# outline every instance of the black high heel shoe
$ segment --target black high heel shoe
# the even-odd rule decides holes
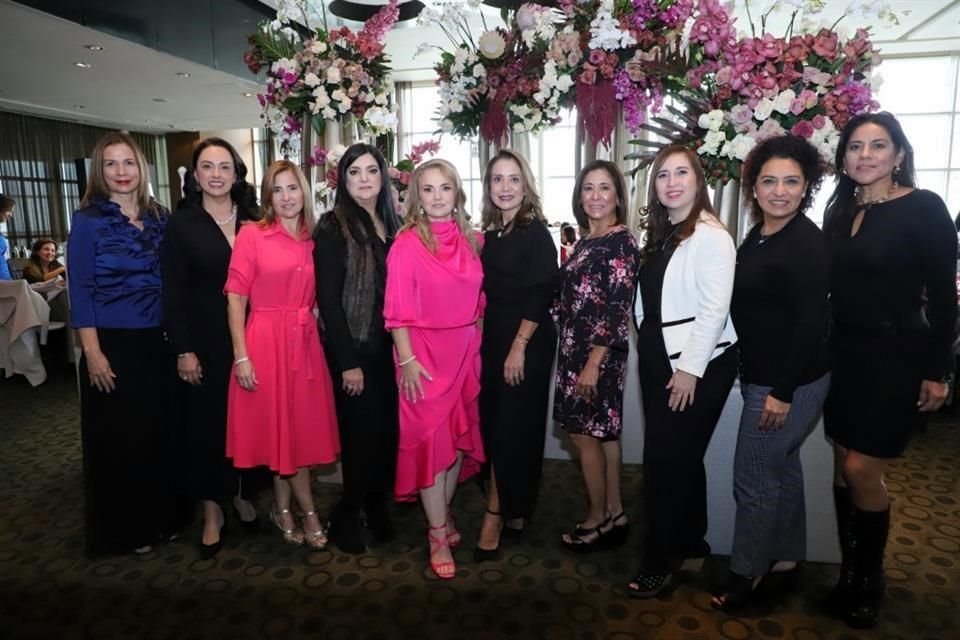
[[[612,518],[608,517],[594,527],[585,528],[580,525],[576,526],[573,532],[568,534],[569,540],[561,538],[561,541],[565,548],[576,553],[584,553],[605,548],[606,540],[606,536],[609,531],[609,524]]]
[[[241,527],[245,533],[253,535],[259,533],[261,527],[259,516],[257,515],[251,520],[244,520],[241,515],[235,503],[231,502],[232,511],[234,515],[239,522]]]
[[[497,560],[501,557],[500,540],[498,539],[497,545],[492,549],[484,549],[479,546],[479,544],[474,548],[473,557],[475,563],[481,563],[487,561],[492,561]],[[502,513],[493,511],[488,508],[485,513],[498,517],[502,517]],[[501,524],[500,534],[501,538],[506,530]]]
[[[630,524],[624,511],[620,511],[617,515],[610,516],[609,520],[612,525],[609,530],[604,532],[605,546],[614,548],[621,546],[627,541],[629,534],[629,528]]]
[[[202,539],[202,533],[198,548],[201,562],[211,559],[217,555],[222,548],[222,544],[228,530],[226,518],[224,514],[224,519],[219,531],[219,537],[217,541],[211,544],[205,544]]]
[[[727,586],[721,592],[711,599],[711,606],[717,610],[727,612],[742,610],[751,600],[761,579],[744,576],[731,572]]]

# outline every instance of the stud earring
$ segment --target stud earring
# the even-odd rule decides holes
[[[900,165],[898,164],[894,166],[893,172],[893,176],[898,176],[901,170]]]

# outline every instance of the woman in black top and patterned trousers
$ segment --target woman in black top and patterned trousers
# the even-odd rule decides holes
[[[731,611],[747,603],[756,585],[768,573],[791,572],[806,555],[806,509],[800,448],[818,421],[830,382],[827,337],[829,319],[827,246],[821,230],[804,213],[812,202],[823,175],[820,153],[803,138],[787,135],[763,140],[746,158],[742,173],[744,199],[755,224],[738,250],[731,313],[739,337],[741,390],[744,400],[734,464],[734,490],[737,508],[728,587],[711,602],[715,608]]]
[[[870,627],[876,622],[884,590],[883,557],[889,526],[889,499],[882,479],[887,459],[900,456],[926,413],[937,410],[947,397],[946,375],[952,370],[952,348],[957,312],[956,274],[957,236],[947,209],[937,194],[915,188],[913,151],[897,120],[887,112],[855,115],[842,131],[836,157],[838,184],[827,205],[825,228],[831,251],[831,300],[833,323],[833,381],[824,409],[826,432],[834,441],[836,457],[835,497],[843,561],[840,580],[827,603],[853,627]]]
[[[340,435],[343,493],[331,516],[329,537],[341,551],[357,554],[367,549],[361,529],[361,511],[378,542],[388,541],[394,535],[387,507],[395,473],[398,443],[398,400],[390,334],[384,329],[383,309],[386,274],[386,254],[400,224],[394,209],[386,163],[381,153],[374,147],[360,142],[349,147],[338,164],[338,188],[333,210],[321,216],[314,233],[314,256],[317,298],[327,361],[333,377]]]

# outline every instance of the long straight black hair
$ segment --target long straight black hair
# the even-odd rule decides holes
[[[347,188],[347,171],[356,160],[366,154],[370,154],[376,161],[379,169],[381,185],[376,204],[376,209],[384,226],[387,237],[394,237],[402,223],[395,209],[386,161],[382,153],[374,146],[364,143],[355,143],[347,149],[339,161],[337,169],[337,186],[333,208],[346,218],[352,238],[358,242],[365,237],[372,241],[362,221],[368,217],[366,213],[350,194]]]
[[[862,113],[850,119],[842,131],[839,139],[835,157],[836,179],[836,186],[826,205],[824,220],[824,230],[829,236],[841,233],[848,229],[857,210],[855,190],[859,185],[847,175],[844,164],[846,151],[849,141],[856,129],[865,124],[871,123],[883,127],[890,137],[897,155],[902,151],[905,155],[899,165],[900,169],[893,177],[899,185],[916,188],[916,175],[913,149],[897,119],[889,111],[876,113]]]

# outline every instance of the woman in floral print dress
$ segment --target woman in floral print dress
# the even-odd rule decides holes
[[[589,229],[589,234],[577,244],[574,252],[562,268],[560,294],[553,310],[559,329],[559,348],[553,417],[570,435],[578,450],[589,503],[587,517],[562,539],[564,545],[575,552],[596,549],[601,543],[622,544],[626,538],[628,524],[620,499],[620,442],[624,373],[628,354],[629,320],[639,262],[639,251],[635,238],[625,226],[627,195],[624,177],[616,165],[606,161],[596,161],[587,165],[578,175],[573,196],[573,211],[579,225]]]

